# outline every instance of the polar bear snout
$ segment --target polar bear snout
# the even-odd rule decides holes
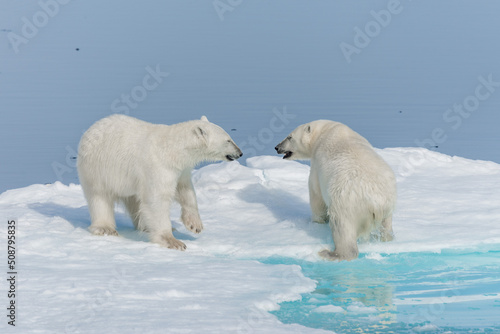
[[[291,157],[293,154],[293,152],[284,148],[284,142],[286,141],[283,141],[275,147],[275,151],[276,150],[278,154],[284,154],[283,159],[287,159]]]
[[[226,159],[229,161],[231,161],[239,159],[243,154],[241,150],[235,145],[236,151],[236,152],[229,154],[226,155]]]
[[[278,154],[282,154],[286,152],[285,151],[283,147],[283,142],[279,143],[275,148],[275,150],[276,150]]]

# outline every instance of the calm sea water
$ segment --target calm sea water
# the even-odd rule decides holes
[[[369,139],[375,147],[425,146],[448,154],[500,162],[500,143],[497,127],[499,121],[500,87],[479,88],[481,99],[475,98],[481,77],[500,83],[500,45],[497,41],[499,3],[495,1],[439,1],[381,1],[347,2],[291,0],[263,1],[244,1],[223,11],[212,2],[183,1],[127,3],[115,0],[103,4],[92,1],[70,3],[60,6],[44,19],[44,9],[38,4],[0,3],[0,154],[0,191],[35,183],[78,182],[73,160],[81,133],[95,121],[114,112],[122,112],[151,122],[174,123],[207,115],[210,120],[223,126],[244,149],[245,157],[274,153],[273,146],[299,124],[323,117],[344,122]],[[291,117],[277,120],[275,110],[285,110]],[[470,111],[457,112],[449,109],[465,103]],[[145,77],[158,69],[162,74],[157,81]],[[29,24],[40,26],[31,32]]]

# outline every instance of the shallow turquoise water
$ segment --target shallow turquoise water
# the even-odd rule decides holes
[[[447,251],[440,254],[430,253],[408,253],[370,256],[362,255],[356,261],[335,263],[331,262],[311,262],[279,257],[271,258],[261,261],[270,264],[295,264],[300,265],[305,275],[317,281],[316,291],[303,295],[300,301],[282,303],[280,310],[273,312],[283,323],[296,323],[310,327],[327,329],[342,333],[414,333],[418,332],[445,333],[500,333],[500,250],[486,250],[481,252]],[[325,309],[330,312],[317,312]]]

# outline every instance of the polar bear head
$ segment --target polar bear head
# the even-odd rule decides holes
[[[207,117],[203,115],[199,121],[194,121],[194,133],[196,136],[205,160],[212,161],[232,161],[239,158],[244,154],[234,142],[227,132],[220,127],[208,121]]]
[[[324,130],[325,127],[340,124],[336,122],[325,120],[319,120],[308,123],[299,126],[293,131],[281,142],[275,148],[278,154],[284,154],[284,159],[295,160],[306,160],[311,158],[313,150],[312,146],[313,146],[316,139]]]

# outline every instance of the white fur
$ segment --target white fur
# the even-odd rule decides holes
[[[167,247],[182,250],[186,248],[185,244],[174,238],[169,214],[171,201],[175,199],[181,204],[181,218],[186,228],[195,233],[200,233],[203,227],[198,211],[196,198],[191,179],[191,170],[197,164],[203,161],[235,160],[242,155],[241,151],[223,129],[207,120],[205,116],[198,120],[171,125],[152,124],[124,115],[112,115],[97,122],[86,131],[80,141],[77,164],[79,177],[88,205],[91,217],[90,231],[97,235],[117,235],[114,214],[114,203],[120,201],[124,203],[137,229],[148,232],[152,241]]]
[[[326,120],[318,120],[298,127],[283,141],[276,148],[279,154],[285,153],[285,159],[311,159],[309,184],[310,203],[313,221],[324,223],[329,221],[335,245],[335,251],[322,250],[319,254],[331,260],[351,260],[358,256],[357,238],[362,237],[367,238],[374,228],[380,228],[382,241],[392,240],[392,215],[396,200],[396,183],[394,173],[388,165],[375,151],[367,140],[344,124]]]

